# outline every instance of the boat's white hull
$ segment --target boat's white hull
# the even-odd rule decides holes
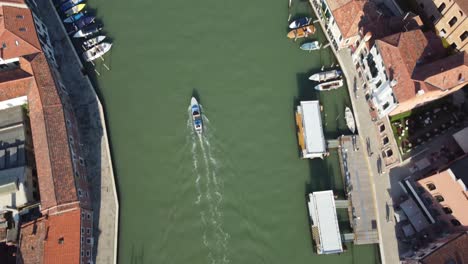
[[[352,112],[350,108],[348,107],[346,107],[345,110],[345,117],[346,123],[350,131],[354,134],[356,130],[355,120]]]
[[[332,70],[330,71],[329,71],[317,73],[314,74],[309,77],[309,80],[320,82],[331,80],[337,78],[341,76],[341,75],[340,71],[336,70]]]
[[[192,119],[193,126],[196,133],[201,135],[203,131],[203,125],[201,112],[201,108],[198,102],[195,97],[191,97],[190,111]]]
[[[99,36],[88,40],[84,42],[83,41],[83,46],[88,49],[89,49],[98,44],[102,42],[106,37],[107,36]]]
[[[89,62],[94,60],[102,56],[110,50],[112,46],[112,44],[104,42],[104,43],[99,44],[90,49],[83,53],[83,57],[85,61]]]

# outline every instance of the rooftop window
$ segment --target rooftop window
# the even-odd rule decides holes
[[[444,201],[445,200],[443,196],[441,195],[435,195],[434,197],[439,203]]]
[[[443,210],[446,214],[452,214],[453,213],[452,209],[448,207],[444,207]]]
[[[61,236],[58,240],[59,245],[60,244],[63,244],[64,242],[64,238],[62,237]]]
[[[20,26],[19,31],[24,32],[26,31],[26,28],[25,27],[21,27]]]
[[[430,183],[426,184],[426,187],[431,191],[435,190],[436,188],[436,187],[433,183]]]
[[[464,31],[460,36],[460,40],[463,41],[468,37],[468,31]]]
[[[461,224],[458,220],[454,219],[451,220],[452,225],[456,226],[460,226]]]
[[[24,16],[22,15],[17,15],[16,18],[19,19],[24,19]]]
[[[446,4],[445,3],[441,3],[443,4],[439,5],[438,10],[441,14],[446,7]]]
[[[456,23],[458,19],[456,19],[458,18],[454,16],[449,22],[450,27],[453,27]]]

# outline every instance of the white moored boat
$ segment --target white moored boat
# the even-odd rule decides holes
[[[199,104],[195,97],[192,97],[191,100],[190,108],[191,114],[192,119],[195,132],[196,132],[201,135],[203,131],[203,124],[202,120],[201,109]]]
[[[352,112],[350,108],[348,107],[346,107],[345,110],[345,118],[347,126],[352,133],[354,134],[356,129],[354,117]]]
[[[110,50],[112,45],[113,44],[105,42],[100,44],[99,44],[88,50],[83,53],[83,57],[85,61],[89,62],[94,60],[102,56]]]
[[[309,77],[309,80],[311,80],[319,82],[327,81],[333,79],[335,79],[341,76],[342,72],[338,70],[332,70],[323,72],[316,73],[314,74]]]
[[[327,91],[336,89],[340,88],[343,84],[343,80],[341,79],[337,79],[339,80],[335,80],[327,82],[321,83],[315,86],[315,90],[322,91]]]
[[[101,35],[85,41],[83,42],[83,46],[87,49],[89,49],[103,41],[106,37],[106,36]]]

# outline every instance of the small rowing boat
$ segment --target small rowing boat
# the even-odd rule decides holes
[[[85,49],[89,49],[103,41],[106,37],[106,36],[101,35],[85,41],[83,42],[83,46]]]
[[[337,79],[339,80],[335,80],[321,83],[315,86],[315,90],[322,91],[327,91],[336,89],[340,88],[343,84],[343,80],[341,79]]]
[[[311,51],[320,49],[321,46],[319,42],[317,41],[313,41],[311,42],[307,42],[302,44],[300,47],[301,50]]]
[[[306,37],[312,34],[314,34],[316,29],[315,28],[313,25],[310,25],[291,30],[287,35],[288,38],[293,39],[301,38]]]
[[[104,42],[104,43],[99,44],[88,50],[84,52],[82,56],[83,56],[84,60],[88,62],[92,61],[102,56],[106,53],[111,49],[112,44]]]
[[[71,16],[79,12],[85,8],[86,4],[79,4],[77,5],[76,5],[69,9],[63,12],[67,16]]]
[[[89,36],[98,32],[103,29],[101,25],[93,24],[94,25],[89,25],[76,32],[73,36],[73,38],[80,38]]]
[[[63,2],[60,6],[60,10],[61,12],[65,12],[65,11],[82,2],[84,1],[82,0],[70,0]]]
[[[356,128],[355,124],[355,120],[352,112],[350,108],[348,107],[346,107],[345,110],[345,118],[347,126],[352,133],[353,135],[355,132]]]
[[[191,115],[195,132],[201,135],[203,131],[203,125],[201,111],[200,106],[198,102],[195,97],[192,97],[191,100],[190,108],[191,110]]]
[[[75,14],[71,16],[70,16],[63,20],[64,23],[72,23],[79,20],[80,19],[84,16],[85,12],[80,12]]]
[[[337,79],[335,78],[341,77],[342,72],[339,70],[332,70],[323,72],[316,73],[314,74],[309,77],[309,80],[320,82],[327,81],[333,79]]]
[[[307,17],[304,17],[297,19],[293,21],[289,24],[289,27],[290,29],[294,29],[308,25],[309,25],[312,20],[312,19]]]

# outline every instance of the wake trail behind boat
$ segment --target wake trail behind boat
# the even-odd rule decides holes
[[[195,185],[198,195],[196,203],[200,210],[200,214],[201,222],[204,227],[203,235],[201,239],[202,243],[209,251],[208,258],[211,263],[230,263],[229,259],[227,255],[227,242],[230,235],[223,230],[223,216],[220,208],[223,196],[222,183],[221,185],[217,175],[219,170],[220,164],[216,158],[216,153],[215,148],[210,140],[212,136],[210,129],[210,122],[204,113],[202,116],[203,120],[203,134],[196,133],[193,124],[191,113],[189,107],[189,114],[188,127],[190,130],[190,135],[192,142],[192,148],[191,150],[194,176],[196,176]]]

